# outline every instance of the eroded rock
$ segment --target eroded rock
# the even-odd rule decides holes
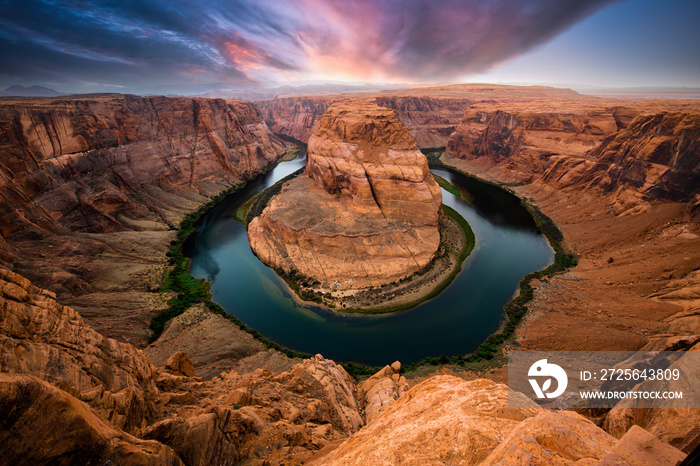
[[[392,111],[366,102],[346,102],[329,107],[309,141],[306,174],[289,182],[263,212],[249,223],[248,236],[253,250],[263,262],[289,273],[298,273],[339,289],[354,289],[381,285],[401,279],[425,267],[433,258],[439,246],[438,217],[441,205],[440,189],[429,171],[427,161]]]
[[[519,422],[544,411],[533,403],[531,408],[507,409],[508,388],[503,385],[483,379],[468,382],[452,376],[435,376],[413,387],[391,405],[370,424],[362,429],[345,442],[336,450],[312,464],[336,465],[363,464],[387,465],[412,464],[434,465],[447,463],[460,464],[478,464],[487,457]]]
[[[130,345],[106,338],[86,325],[80,315],[72,309],[56,302],[53,293],[33,287],[27,279],[12,272],[0,270],[0,365],[0,372],[29,374],[51,383],[86,401],[117,427],[132,432],[143,426],[146,421],[155,417],[159,411],[155,401],[159,392],[155,384],[156,370],[148,361],[143,352]]]
[[[182,465],[180,458],[168,447],[158,442],[139,439],[121,431],[102,419],[86,404],[76,399],[65,392],[35,377],[27,375],[0,373],[0,410],[3,414],[0,418],[0,449],[3,464],[113,464],[136,465]]]
[[[365,413],[365,419],[367,424],[371,424],[378,416],[382,412],[392,404],[409,389],[407,380],[400,374],[401,368],[401,362],[397,361],[392,364],[386,366],[368,379],[359,384],[357,391],[357,398],[363,406]]]

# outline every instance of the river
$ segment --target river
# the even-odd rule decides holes
[[[436,297],[412,309],[385,315],[342,314],[323,309],[299,306],[290,297],[274,271],[262,263],[251,251],[244,226],[234,218],[236,209],[244,202],[285,176],[304,166],[305,157],[281,163],[270,172],[259,177],[240,191],[226,198],[202,217],[196,232],[189,238],[186,252],[192,260],[191,274],[210,281],[214,301],[269,339],[292,349],[313,354],[319,353],[338,362],[352,361],[372,365],[383,365],[399,359],[405,365],[430,356],[467,354],[472,351],[500,326],[505,316],[503,306],[512,298],[522,276],[543,268],[552,262],[554,254],[545,237],[538,232],[532,219],[516,197],[496,187],[442,168],[430,169],[461,189],[459,198],[442,189],[443,203],[458,211],[470,224],[476,237],[476,246],[452,284]]]

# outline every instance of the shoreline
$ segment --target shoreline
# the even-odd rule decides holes
[[[410,310],[432,299],[449,286],[462,269],[462,264],[476,247],[476,239],[468,223],[456,211],[443,204],[440,216],[440,246],[434,258],[425,269],[394,283],[375,288],[371,288],[349,291],[339,291],[337,296],[333,296],[333,291],[319,286],[303,287],[302,283],[309,281],[307,277],[293,279],[282,271],[275,270],[296,303],[302,305],[320,307],[331,312],[344,315],[352,314],[381,315]],[[318,301],[304,300],[303,291],[317,297]],[[377,307],[370,304],[378,301],[383,303]]]
[[[437,360],[442,364],[456,364],[462,367],[478,366],[482,368],[487,367],[500,366],[498,359],[495,355],[496,349],[502,346],[511,336],[523,313],[523,304],[531,299],[531,287],[528,280],[540,275],[548,276],[559,271],[562,264],[552,264],[547,268],[524,278],[514,298],[503,307],[510,318],[504,320],[496,331],[492,334],[475,350],[468,355],[431,357],[405,367],[406,372],[411,372],[420,367],[434,365]],[[288,355],[301,357],[307,355],[284,347],[264,337],[238,320],[234,314],[230,314],[223,310],[219,305],[212,301],[210,293],[204,293],[209,296],[205,304],[211,312],[222,315],[234,323],[270,348],[277,349]],[[278,276],[290,290],[290,296],[298,303],[311,306],[321,307],[318,302],[305,300],[298,295],[283,275],[276,271]],[[453,276],[433,292],[423,296],[421,302],[427,301],[449,286],[455,276],[460,272],[463,259],[459,263],[460,267],[453,272]],[[359,375],[366,374],[367,366],[355,363],[344,363],[345,368],[353,374]],[[442,166],[464,175],[473,177],[490,184],[497,184],[474,175],[470,175],[455,167],[438,162]],[[346,315],[359,314],[322,306],[332,312]],[[385,309],[384,312],[374,312],[373,314],[382,315],[400,311]],[[541,223],[536,221],[540,230],[547,236],[552,246],[552,238],[544,232]],[[528,206],[531,216],[535,216],[540,212],[533,212],[532,206]],[[403,307],[403,310],[409,309],[417,304]],[[477,245],[473,244],[469,252],[473,251]],[[518,196],[522,202],[526,203],[522,197]],[[502,185],[498,187],[505,189]]]

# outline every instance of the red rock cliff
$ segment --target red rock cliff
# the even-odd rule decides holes
[[[465,97],[446,98],[446,97],[380,95],[374,99],[377,105],[394,110],[400,121],[407,129],[419,147],[440,147],[446,145],[449,137],[460,122],[470,101]],[[287,135],[302,141],[307,142],[319,120],[333,102],[351,98],[347,95],[317,96],[280,98],[255,102],[260,108],[266,122],[273,132]]]
[[[149,186],[168,192],[184,189],[199,194],[210,194],[254,173],[275,160],[283,150],[281,142],[272,136],[255,107],[247,103],[209,99],[151,97],[106,95],[89,97],[27,100],[0,105],[0,212],[0,221],[5,236],[20,233],[61,230],[102,232],[123,229],[130,219],[164,220],[145,194]]]

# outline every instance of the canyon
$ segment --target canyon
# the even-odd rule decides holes
[[[147,289],[159,287],[164,271],[163,253],[184,215],[200,206],[212,196],[248,178],[279,159],[286,151],[285,143],[270,133],[252,104],[219,100],[108,95],[54,99],[4,100],[0,110],[0,150],[3,154],[0,170],[0,215],[3,235],[0,246],[2,260],[37,285],[57,293],[64,302],[79,310],[98,331],[143,346],[149,337],[148,321],[164,305],[154,302]]]
[[[270,130],[314,144],[312,135],[331,103],[348,96],[291,97],[252,104],[225,100],[104,95],[0,101],[1,202],[0,281],[0,403],[5,414],[1,432],[6,461],[147,464],[322,464],[509,463],[528,460],[536,464],[675,464],[698,446],[698,409],[640,411],[621,407],[602,413],[549,412],[540,408],[507,409],[506,368],[475,371],[452,366],[410,375],[396,362],[363,381],[354,380],[342,366],[319,355],[303,360],[270,349],[223,317],[197,305],[171,321],[160,339],[147,347],[149,318],[166,308],[167,295],[154,292],[167,268],[166,250],[183,215],[285,156],[288,146]],[[536,87],[461,85],[375,93],[363,96],[393,110],[420,148],[446,147],[431,154],[442,163],[500,184],[534,203],[560,226],[567,246],[578,255],[579,264],[566,273],[534,283],[534,298],[509,348],[561,350],[697,350],[700,339],[700,230],[699,155],[700,103],[688,101],[624,101],[583,96],[567,90]]]

